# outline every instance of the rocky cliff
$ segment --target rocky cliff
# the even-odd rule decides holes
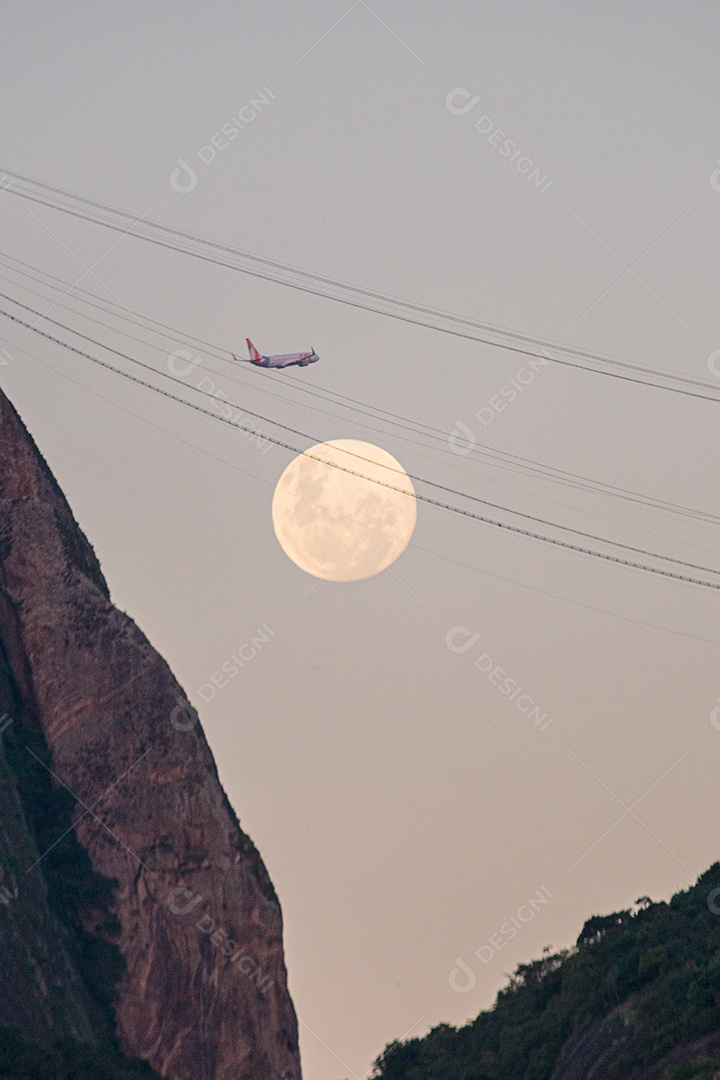
[[[287,990],[280,905],[259,853],[242,830],[223,790],[198,718],[174,676],[132,620],[115,608],[93,550],[74,519],[63,494],[13,407],[0,391],[0,719],[7,751],[16,763],[11,776],[4,756],[0,761],[0,785],[8,824],[0,835],[0,855],[6,878],[0,880],[0,915],[4,930],[0,964],[18,992],[0,995],[0,1026],[23,1026],[35,1039],[48,1039],[63,1033],[92,1043],[113,1023],[100,993],[91,993],[97,970],[84,973],[77,945],[66,948],[67,922],[48,900],[47,872],[55,857],[55,908],[67,874],[56,853],[75,843],[79,880],[94,874],[92,887],[74,888],[73,918],[102,978],[118,947],[125,965],[118,969],[114,1022],[123,1050],[148,1062],[168,1080],[273,1080],[300,1077],[296,1014]],[[70,838],[59,836],[59,817],[51,819],[37,788],[44,783],[64,802]]]

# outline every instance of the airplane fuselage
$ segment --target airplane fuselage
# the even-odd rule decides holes
[[[318,361],[319,357],[311,347],[310,351],[287,354],[280,354],[268,355],[260,354],[251,341],[246,339],[249,352],[249,362],[257,366],[280,369],[292,366],[305,367]],[[241,359],[233,354],[235,360]]]
[[[299,366],[304,367],[319,360],[319,356],[313,352],[307,352],[303,353],[267,355],[262,355],[260,361],[253,361],[259,366],[274,368],[283,368],[293,366]]]

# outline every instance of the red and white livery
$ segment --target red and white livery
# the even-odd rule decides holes
[[[251,341],[246,339],[250,357],[249,362],[267,368],[284,368],[292,366],[304,367],[318,361],[319,357],[312,348],[309,352],[285,354],[265,355],[260,354]],[[233,354],[233,359],[239,362],[247,362],[242,359]]]

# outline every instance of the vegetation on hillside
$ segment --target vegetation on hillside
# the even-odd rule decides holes
[[[59,1044],[52,1048],[42,1047],[27,1041],[16,1031],[0,1028],[0,1080],[159,1080],[157,1074],[145,1062],[125,1057],[112,1044],[102,1049],[73,1043]]]
[[[635,1067],[656,1062],[669,1051],[720,1028],[720,913],[720,863],[714,864],[689,890],[676,894],[668,904],[643,898],[631,909],[587,920],[574,947],[519,966],[497,998],[494,1007],[459,1029],[446,1024],[437,1025],[427,1036],[390,1044],[375,1063],[375,1080],[549,1080],[563,1044],[575,1031],[613,1014],[634,1031],[630,1052],[615,1064],[604,1080],[625,1080]],[[714,1080],[720,1068],[707,1057],[667,1069],[662,1080]]]

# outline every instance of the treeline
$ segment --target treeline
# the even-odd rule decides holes
[[[633,1031],[628,1050],[603,1080],[625,1080],[635,1068],[656,1062],[669,1051],[720,1028],[720,863],[716,863],[688,890],[665,902],[654,903],[645,897],[630,909],[588,919],[574,947],[519,966],[497,998],[494,1007],[459,1029],[442,1023],[425,1037],[390,1044],[375,1063],[374,1080],[549,1080],[564,1043],[573,1033],[613,1014]],[[720,1067],[707,1057],[667,1069],[662,1080],[711,1080],[720,1075]]]

